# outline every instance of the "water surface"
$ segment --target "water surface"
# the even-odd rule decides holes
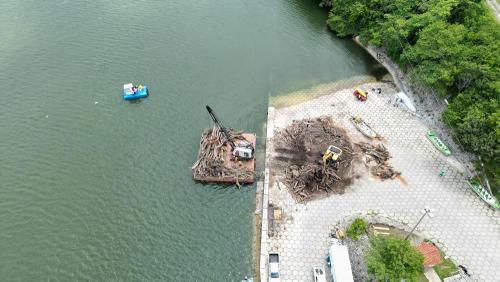
[[[249,129],[262,137],[268,96],[318,84],[370,73],[374,62],[349,40],[338,40],[325,27],[326,12],[317,8],[315,1],[260,0],[252,1],[162,1],[84,0],[24,1],[4,0],[0,2],[0,82],[4,87],[0,111],[0,280],[37,281],[60,281],[83,280],[112,281],[238,281],[253,270],[252,240],[255,187],[237,188],[196,184],[191,179],[190,167],[195,158],[201,129],[212,124],[203,107],[209,103],[228,126]],[[148,84],[152,95],[139,103],[125,103],[120,96],[122,83],[130,82]]]

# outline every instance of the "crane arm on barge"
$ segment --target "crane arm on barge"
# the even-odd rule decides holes
[[[221,131],[229,144],[231,148],[232,157],[235,159],[250,160],[254,158],[254,148],[251,143],[246,140],[239,140],[239,142],[235,142],[234,138],[232,138],[226,127],[225,128],[213,111],[210,106],[206,105],[206,108],[211,118],[215,124]]]

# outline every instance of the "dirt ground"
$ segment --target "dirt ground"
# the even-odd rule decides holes
[[[350,184],[352,180],[352,164],[355,159],[354,146],[345,130],[335,125],[330,117],[320,117],[315,119],[310,119],[293,122],[290,126],[279,132],[275,136],[275,146],[274,150],[276,154],[273,160],[273,166],[278,167],[284,172],[283,179],[292,194],[297,201],[301,201],[309,198],[314,195],[331,193],[342,194],[346,186]],[[334,165],[323,166],[322,155],[331,144],[343,150],[339,161]]]
[[[322,116],[317,118],[295,121],[290,125],[276,133],[273,140],[274,144],[274,156],[272,160],[272,166],[280,171],[276,176],[286,185],[293,198],[299,203],[330,194],[343,194],[346,188],[351,184],[353,179],[359,177],[368,170],[375,177],[383,180],[396,178],[400,173],[394,170],[387,162],[390,158],[390,154],[380,142],[360,143],[353,143],[349,132],[334,123],[331,117]],[[324,165],[322,158],[323,154],[331,144],[343,150],[338,162],[334,162]]]

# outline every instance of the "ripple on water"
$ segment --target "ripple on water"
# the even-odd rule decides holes
[[[200,131],[212,123],[203,109],[204,104],[216,105],[217,112],[228,126],[262,132],[269,95],[367,73],[363,57],[350,52],[355,45],[334,39],[325,28],[326,13],[307,1],[177,1],[66,1],[3,0],[2,4],[0,56],[0,84],[12,86],[0,105],[0,251],[0,278],[25,281],[53,280],[140,281],[237,281],[252,272],[252,241],[254,198],[253,187],[239,189],[214,185],[203,185],[192,182],[190,168],[197,152]],[[126,103],[120,98],[121,85],[129,81],[148,84],[152,92],[149,98],[137,103]]]

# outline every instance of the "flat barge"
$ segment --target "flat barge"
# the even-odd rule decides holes
[[[210,107],[206,106],[209,113],[215,124],[213,128],[204,130],[201,137],[197,160],[192,167],[193,177],[194,181],[234,184],[238,185],[255,183],[255,156],[256,136],[252,133],[236,132],[223,126],[215,115]]]

